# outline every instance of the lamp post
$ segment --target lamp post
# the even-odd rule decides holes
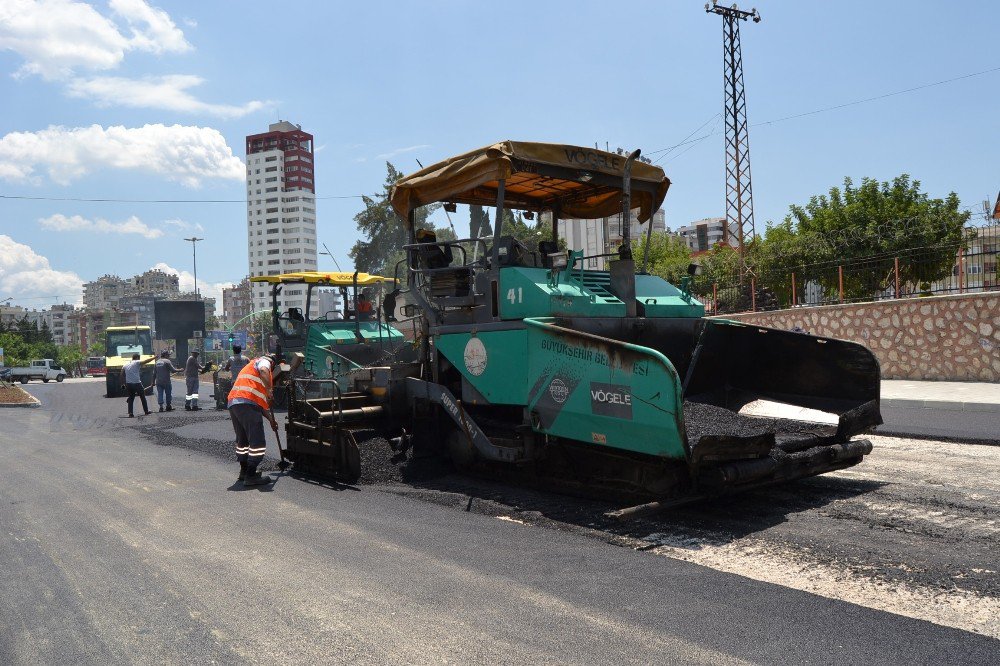
[[[192,242],[193,256],[194,285],[194,291],[197,298],[199,295],[197,280],[196,248],[196,244],[198,241],[205,240],[202,238],[198,238],[193,236],[190,238],[186,238],[182,240]]]

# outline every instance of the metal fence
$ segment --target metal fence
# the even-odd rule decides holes
[[[899,253],[875,255],[854,261],[832,261],[776,267],[757,271],[740,279],[738,274],[714,278],[696,278],[693,290],[704,303],[708,314],[722,314],[925,296],[993,291],[1000,291],[998,260],[1000,256],[1000,224],[993,222],[984,226],[967,228],[962,241],[948,245],[914,248]]]

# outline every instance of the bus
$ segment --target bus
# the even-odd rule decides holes
[[[105,357],[96,356],[98,357],[88,357],[86,364],[86,375],[93,377],[102,377],[107,375]]]
[[[132,355],[138,353],[143,362],[154,355],[150,326],[116,326],[106,328],[106,351],[105,362],[107,398],[124,397],[127,393],[121,378],[121,372],[124,364],[132,360]],[[146,364],[141,371],[141,380],[147,394],[152,394],[153,372],[153,364]]]

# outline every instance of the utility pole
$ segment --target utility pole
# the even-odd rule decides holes
[[[724,113],[726,124],[725,140],[726,144],[726,220],[723,232],[724,242],[728,242],[731,227],[735,227],[738,234],[738,250],[740,261],[740,276],[741,284],[748,271],[744,253],[746,244],[755,234],[753,209],[748,130],[739,27],[739,22],[751,19],[758,24],[761,19],[755,7],[749,11],[741,10],[734,4],[730,7],[719,6],[716,0],[705,6],[706,12],[723,16],[724,66]]]
[[[198,288],[197,277],[196,252],[196,243],[205,239],[202,238],[198,238],[193,236],[182,240],[192,242],[193,254],[194,289],[196,297],[200,296]]]

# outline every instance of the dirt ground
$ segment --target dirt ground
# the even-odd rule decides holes
[[[11,385],[0,385],[0,404],[4,403],[13,404],[24,404],[31,403],[33,400],[30,395],[17,386]]]

